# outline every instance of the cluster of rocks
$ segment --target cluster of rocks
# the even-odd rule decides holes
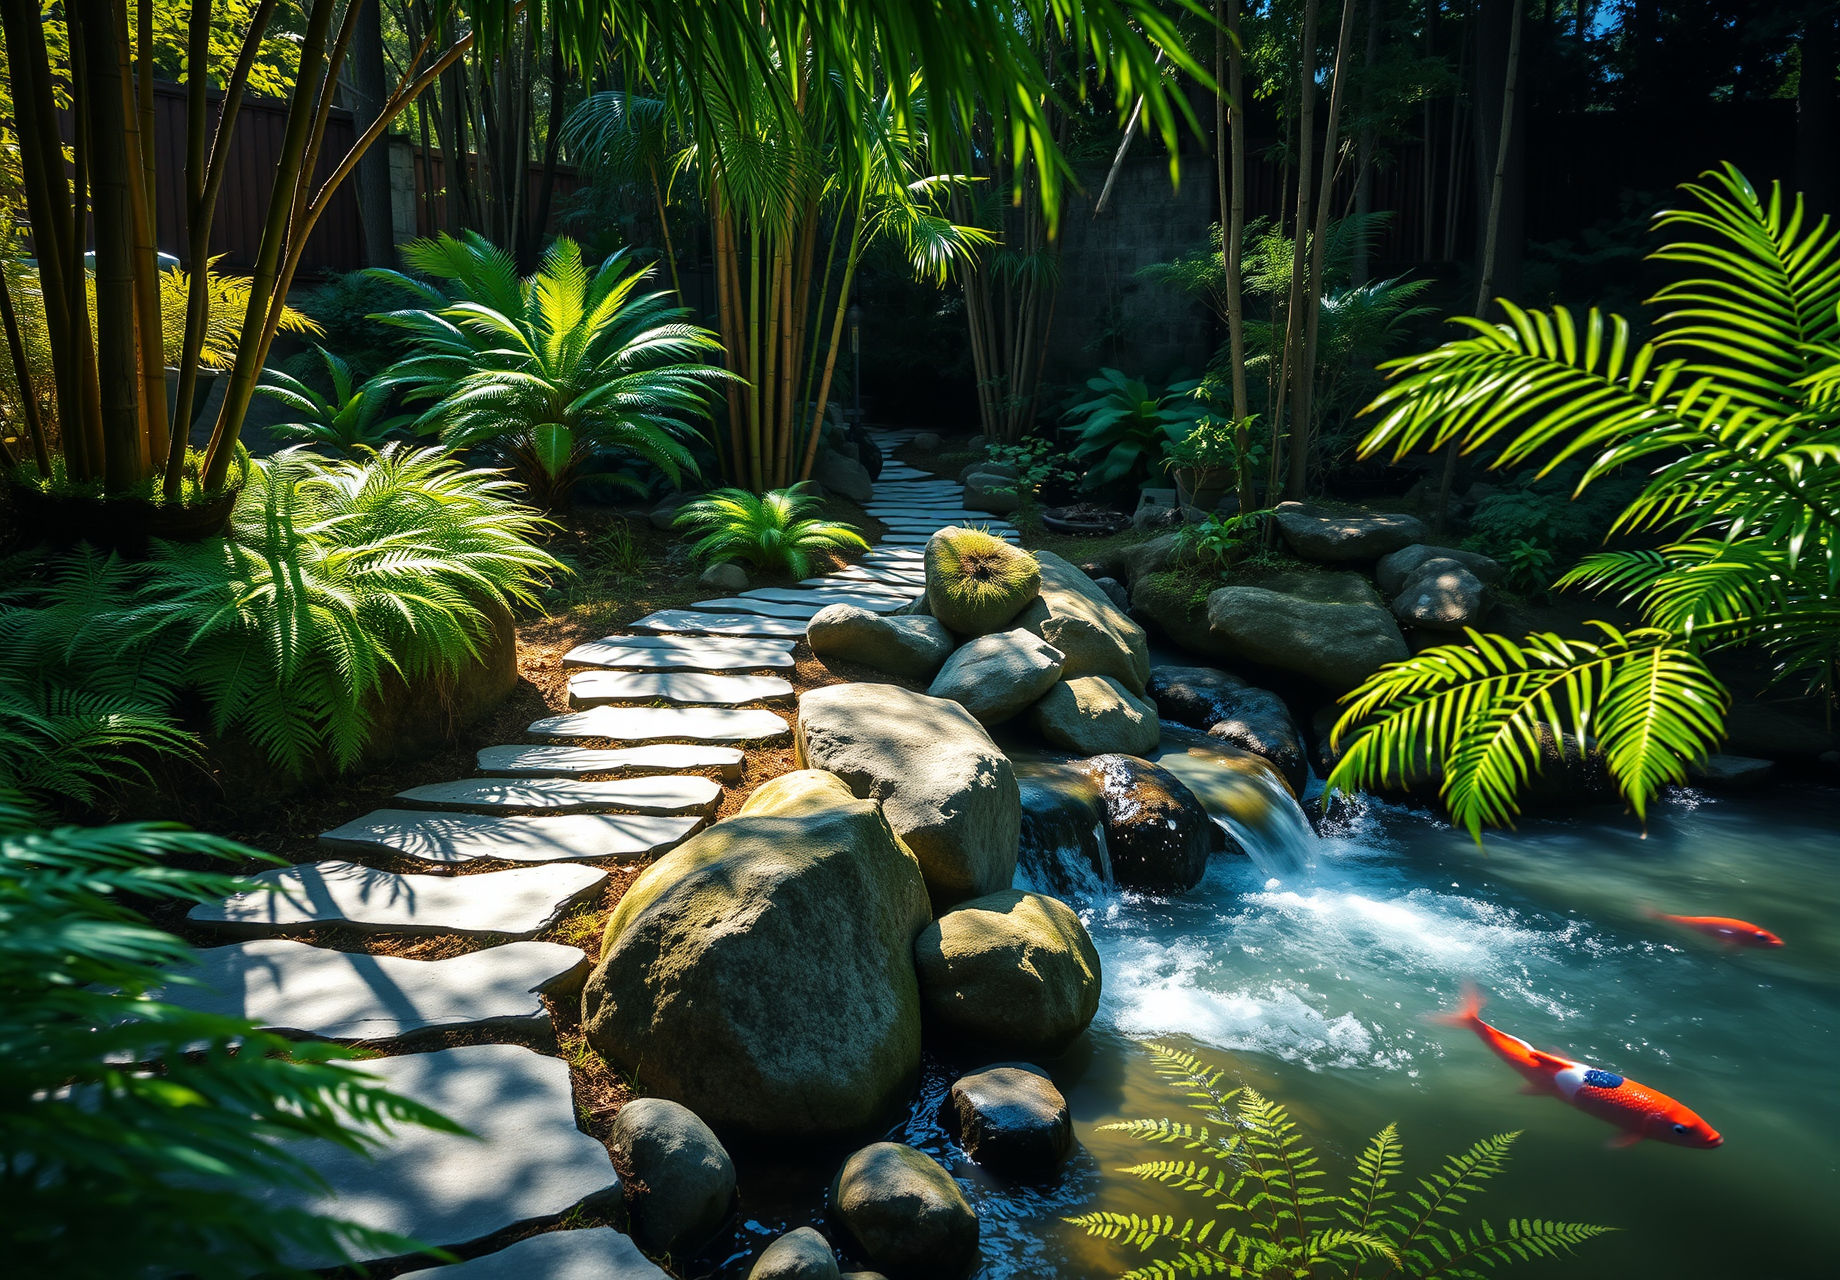
[[[1030,554],[980,531],[953,526],[937,531],[927,543],[925,558],[926,593],[900,615],[882,616],[848,606],[833,606],[812,617],[806,638],[817,655],[854,661],[893,675],[931,680],[928,695],[958,704],[979,724],[990,727],[1023,718],[1047,744],[1084,756],[1116,752],[1141,755],[1156,748],[1159,738],[1156,708],[1146,695],[1149,670],[1147,634],[1106,590],[1078,568],[1050,552]]]

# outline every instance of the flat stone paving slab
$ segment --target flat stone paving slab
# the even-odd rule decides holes
[[[738,742],[776,739],[791,732],[786,721],[769,710],[744,708],[671,708],[599,706],[582,712],[540,719],[530,726],[530,733],[539,736],[605,738],[631,742],[686,740],[701,742]]]
[[[459,863],[485,858],[522,862],[541,862],[595,858],[635,859],[668,849],[685,839],[702,821],[698,818],[599,813],[528,817],[491,816],[471,813],[444,813],[402,809],[380,809],[321,834],[320,845],[328,850],[395,854],[437,863]]]
[[[629,1237],[607,1226],[584,1229],[551,1231],[527,1238],[504,1250],[454,1265],[418,1270],[404,1274],[399,1280],[668,1280],[668,1274],[646,1259]]]
[[[480,779],[473,778],[453,780],[406,789],[392,798],[406,809],[451,810],[473,813],[589,813],[621,811],[642,814],[712,814],[721,795],[721,783],[698,775],[652,775],[612,781]]]
[[[501,745],[481,749],[476,756],[479,771],[485,775],[543,777],[576,777],[598,773],[648,774],[698,769],[717,769],[725,780],[740,778],[746,753],[737,748],[689,744],[661,744],[649,746],[606,750],[553,745]]]
[[[793,641],[776,639],[731,639],[670,635],[611,636],[577,646],[562,657],[562,665],[663,670],[740,671],[758,669],[791,669],[796,664],[792,656]]]
[[[609,702],[641,702],[661,700],[679,704],[730,705],[792,696],[795,688],[784,678],[763,676],[734,676],[684,672],[634,672],[589,670],[570,674],[568,695],[573,706],[584,707]]]
[[[387,1040],[434,1028],[547,1026],[550,1016],[538,993],[572,987],[584,979],[590,962],[580,949],[549,942],[520,941],[434,961],[333,950],[296,941],[270,939],[198,950],[197,963],[174,972],[197,983],[176,982],[163,992],[162,1000],[187,1008],[254,1021],[264,1029],[332,1040]]]
[[[817,586],[806,588],[761,588],[741,593],[743,598],[752,600],[806,603],[816,599],[828,599],[834,602],[856,603],[867,598],[897,605],[904,602],[910,593],[883,587],[872,587],[840,582],[824,582]]]
[[[909,594],[917,594],[924,589],[924,571],[905,572],[877,566],[852,566],[848,569],[839,571],[826,580],[844,579],[848,580],[892,584],[910,588]],[[809,583],[817,580],[804,580]]]
[[[363,1068],[393,1091],[422,1103],[470,1131],[470,1137],[406,1125],[395,1129],[376,1149],[358,1153],[324,1140],[291,1144],[288,1150],[324,1179],[325,1188],[278,1188],[265,1193],[267,1200],[413,1238],[435,1246],[465,1245],[522,1222],[558,1216],[585,1200],[609,1204],[619,1196],[619,1178],[602,1143],[577,1128],[568,1064],[519,1046],[481,1045],[364,1061]],[[296,1266],[322,1266],[334,1260],[297,1254],[285,1260]],[[359,1260],[373,1260],[385,1255],[360,1251]]]
[[[603,869],[571,864],[524,868],[466,876],[399,875],[348,862],[329,860],[270,870],[250,878],[260,887],[192,907],[187,919],[237,936],[258,937],[308,925],[335,925],[365,931],[436,932],[528,938],[549,927],[580,899],[599,892],[609,876]]]
[[[634,630],[691,634],[730,635],[750,637],[803,638],[805,631],[804,620],[776,618],[738,613],[703,613],[687,609],[673,609],[655,612],[629,624]]]
[[[814,600],[802,603],[734,598],[692,602],[690,609],[715,613],[745,613],[773,619],[807,621],[827,603],[843,602],[836,600]],[[901,606],[901,601],[883,597],[859,597],[851,602],[876,612],[889,612]]]

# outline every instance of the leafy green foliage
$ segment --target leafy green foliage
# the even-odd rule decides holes
[[[303,381],[275,368],[264,371],[267,382],[256,388],[256,393],[272,399],[301,416],[299,420],[278,425],[273,430],[283,438],[324,448],[346,455],[379,448],[413,419],[410,414],[385,417],[392,389],[375,382],[359,382],[350,363],[324,348],[315,346],[332,391],[328,398]]]
[[[1183,380],[1165,386],[1127,377],[1116,369],[1105,368],[1085,385],[1095,394],[1064,409],[1063,420],[1079,427],[1079,437],[1072,451],[1075,460],[1088,465],[1083,487],[1091,489],[1140,477],[1166,444],[1183,440],[1205,414],[1205,407],[1194,395],[1200,380]]]
[[[1511,1218],[1502,1234],[1486,1221],[1462,1224],[1463,1207],[1503,1168],[1517,1133],[1484,1138],[1402,1192],[1396,1188],[1404,1173],[1404,1147],[1390,1124],[1362,1150],[1344,1191],[1328,1190],[1319,1160],[1283,1107],[1247,1087],[1228,1088],[1224,1071],[1211,1068],[1193,1054],[1149,1044],[1157,1071],[1205,1117],[1206,1124],[1165,1118],[1132,1120],[1104,1126],[1151,1144],[1181,1148],[1188,1156],[1149,1161],[1121,1171],[1205,1199],[1216,1216],[1203,1219],[1093,1211],[1066,1220],[1100,1238],[1121,1241],[1147,1254],[1162,1248],[1166,1254],[1124,1273],[1124,1280],[1170,1280],[1192,1276],[1292,1277],[1475,1278],[1506,1263],[1562,1256],[1607,1228]]]
[[[691,552],[699,564],[715,560],[743,560],[758,570],[785,573],[794,578],[808,577],[813,553],[867,550],[869,545],[854,526],[812,518],[807,514],[819,504],[804,482],[758,496],[741,489],[720,489],[683,506],[674,517],[674,524],[697,537]]]
[[[521,280],[509,255],[471,231],[466,238],[414,242],[402,250],[405,263],[445,284],[453,295],[400,273],[375,271],[416,295],[425,305],[384,317],[414,335],[418,351],[377,379],[384,388],[408,387],[408,401],[433,403],[416,421],[417,430],[437,433],[449,448],[487,447],[503,454],[539,505],[565,508],[587,457],[596,449],[624,451],[655,465],[674,484],[698,468],[684,440],[694,437],[693,422],[707,418],[712,390],[730,375],[704,360],[722,350],[715,334],[681,319],[686,313],[659,294],[636,294],[650,273],[633,267],[622,250],[590,270],[573,241],[557,239],[534,276]]]
[[[1636,346],[1627,321],[1593,311],[1581,321],[1565,308],[1531,313],[1504,303],[1505,324],[1464,319],[1473,335],[1394,363],[1395,381],[1372,406],[1383,415],[1364,450],[1495,449],[1497,466],[1530,465],[1539,477],[1578,467],[1575,496],[1626,470],[1641,480],[1610,529],[1667,538],[1658,549],[1593,554],[1559,583],[1609,593],[1640,606],[1647,626],[1626,635],[1604,625],[1602,644],[1533,636],[1520,644],[1470,634],[1470,644],[1433,649],[1377,674],[1352,694],[1338,734],[1358,734],[1329,782],[1346,789],[1383,777],[1402,760],[1430,757],[1443,763],[1443,793],[1455,819],[1471,830],[1509,818],[1532,761],[1525,746],[1552,724],[1591,734],[1635,812],[1719,740],[1726,697],[1704,662],[1707,652],[1754,644],[1772,656],[1780,673],[1829,699],[1840,646],[1840,612],[1832,602],[1840,577],[1840,428],[1833,422],[1840,384],[1840,236],[1776,188],[1763,200],[1736,169],[1727,165],[1686,190],[1701,206],[1665,212],[1659,224],[1686,229],[1691,238],[1663,246],[1656,259],[1688,269],[1654,298],[1665,309],[1654,340]]]
[[[358,376],[368,377],[409,353],[403,330],[377,318],[401,306],[401,293],[396,285],[362,270],[347,273],[327,273],[324,283],[305,295],[301,310],[320,328],[320,344],[347,362]]]
[[[354,1249],[395,1254],[419,1247],[409,1240],[270,1202],[270,1188],[317,1190],[318,1178],[289,1147],[312,1138],[363,1153],[391,1128],[412,1124],[459,1132],[450,1121],[381,1087],[335,1045],[291,1043],[246,1021],[187,1010],[160,999],[192,954],[181,940],[152,927],[123,901],[202,901],[250,887],[246,881],[172,865],[174,861],[274,860],[227,841],[167,824],[38,829],[17,793],[0,793],[0,1227],[15,1274],[89,1280],[178,1273],[218,1280],[283,1269],[287,1256],[349,1257]]]
[[[1270,509],[1224,516],[1218,512],[1212,513],[1205,520],[1195,524],[1186,524],[1177,532],[1182,545],[1191,552],[1197,564],[1206,569],[1224,570],[1261,545],[1266,518],[1272,514]]]

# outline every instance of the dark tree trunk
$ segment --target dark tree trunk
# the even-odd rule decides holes
[[[1840,42],[1836,38],[1836,6],[1825,3],[1818,5],[1805,22],[1801,42],[1800,86],[1798,91],[1795,166],[1795,183],[1813,213],[1821,214],[1837,213],[1835,134],[1835,81],[1840,52]]]
[[[357,164],[355,191],[361,219],[365,264],[376,267],[395,266],[394,234],[390,177],[389,144],[387,136],[366,151]],[[375,121],[389,94],[385,70],[382,19],[382,0],[353,0],[361,4],[351,54],[353,83],[352,106],[355,126],[360,134]]]
[[[1502,110],[1515,0],[1480,0],[1475,23],[1474,139],[1475,153],[1476,261],[1480,264],[1488,231],[1492,189],[1502,130]],[[1525,141],[1525,94],[1516,95],[1506,159],[1502,167],[1502,194],[1494,262],[1492,295],[1517,299],[1521,284],[1524,241]]]

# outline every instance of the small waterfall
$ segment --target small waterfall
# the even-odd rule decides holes
[[[1096,848],[1097,862],[1103,888],[1108,891],[1116,888],[1116,882],[1103,823],[1099,823],[1094,825],[1093,834]]]
[[[1202,803],[1212,820],[1238,844],[1264,876],[1292,882],[1311,875],[1319,840],[1288,786],[1265,759],[1207,737],[1165,726],[1165,746],[1155,757],[1156,762],[1180,778]]]

